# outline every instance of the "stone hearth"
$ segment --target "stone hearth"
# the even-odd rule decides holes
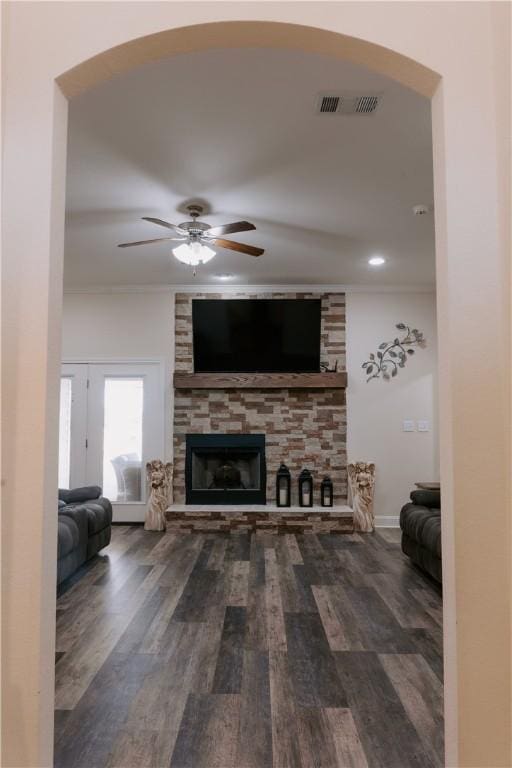
[[[306,509],[299,507],[279,508],[272,505],[256,505],[237,508],[223,507],[214,509],[210,506],[190,505],[174,505],[167,510],[167,532],[223,533],[227,534],[251,531],[256,533],[263,532],[280,534],[295,533],[328,533],[337,534],[354,532],[352,509],[347,506],[339,506],[332,508],[315,507]]]

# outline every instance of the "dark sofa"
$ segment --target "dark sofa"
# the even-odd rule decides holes
[[[58,514],[58,556],[57,583],[59,584],[71,575],[85,562],[110,543],[112,519],[112,507],[110,501],[106,498],[101,496],[101,489],[98,485],[70,490],[59,489]]]
[[[410,494],[411,501],[402,508],[400,515],[400,525],[402,532],[401,550],[417,565],[437,581],[442,584],[441,539],[441,514],[440,491],[428,490],[417,490]]]

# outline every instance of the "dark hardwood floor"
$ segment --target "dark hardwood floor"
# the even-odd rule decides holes
[[[58,601],[57,623],[55,767],[62,768],[432,768],[443,765],[442,656],[441,599],[438,590],[401,555],[397,530],[386,529],[371,535],[173,534],[146,533],[141,527],[117,527],[110,546],[62,588]]]

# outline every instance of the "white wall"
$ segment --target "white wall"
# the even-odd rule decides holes
[[[347,453],[349,461],[365,460],[376,462],[375,510],[377,525],[397,525],[399,512],[417,481],[439,480],[437,392],[437,340],[435,294],[387,293],[348,293],[346,304],[348,388],[347,393]],[[369,353],[376,353],[380,342],[396,339],[401,333],[394,327],[400,321],[423,332],[427,342],[425,349],[417,349],[397,375],[389,381],[374,379],[368,382],[362,363],[367,360]],[[416,428],[418,420],[429,420],[430,432],[403,432],[403,420],[414,420]]]
[[[163,415],[165,426],[165,450],[167,459],[172,459],[172,422],[171,415],[173,392],[171,384],[174,365],[174,293],[170,291],[163,292],[133,293],[65,293],[63,303],[62,340],[62,361],[126,360],[160,358],[164,366],[165,391],[164,395],[165,411]]]
[[[346,297],[348,390],[347,395],[347,448],[349,460],[374,460],[377,468],[375,508],[378,525],[397,525],[399,511],[417,480],[438,480],[439,473],[437,418],[437,357],[435,298],[434,293],[348,293]],[[166,458],[172,458],[172,374],[174,367],[174,292],[129,293],[115,292],[64,293],[61,359],[65,361],[161,358],[165,367],[165,434]],[[425,332],[427,348],[418,350],[393,381],[373,380],[367,384],[362,364],[381,342],[396,337],[396,322],[404,322]],[[429,420],[430,431],[426,433],[402,431],[403,419]]]

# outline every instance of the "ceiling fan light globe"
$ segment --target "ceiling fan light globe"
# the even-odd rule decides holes
[[[197,266],[200,264],[204,264],[211,260],[216,255],[215,251],[207,246],[197,242],[190,243],[184,243],[172,250],[174,256],[181,262],[191,266]]]

